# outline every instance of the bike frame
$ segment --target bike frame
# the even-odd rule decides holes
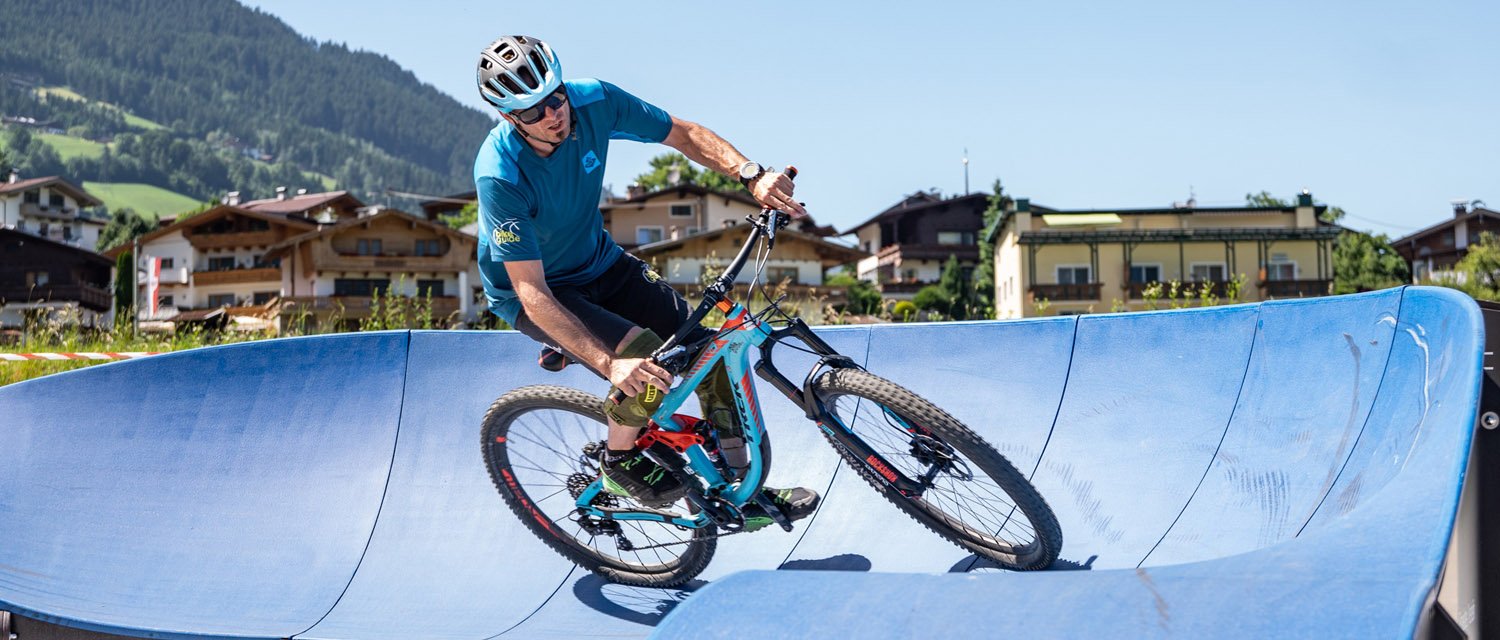
[[[689,497],[700,509],[696,516],[686,517],[655,510],[604,510],[590,503],[603,491],[602,480],[595,480],[575,501],[580,513],[601,518],[663,522],[686,528],[700,528],[713,524],[726,525],[723,513],[716,505],[730,504],[736,512],[747,503],[758,501],[768,468],[760,448],[766,436],[759,400],[749,375],[751,348],[760,349],[761,357],[753,370],[796,404],[831,437],[874,468],[894,488],[907,495],[920,495],[930,478],[914,480],[905,476],[837,419],[813,393],[811,381],[826,368],[860,368],[852,359],[839,354],[800,319],[792,319],[786,327],[774,329],[729,297],[734,281],[761,237],[774,244],[775,231],[784,223],[786,213],[765,209],[737,256],[717,281],[706,289],[703,301],[683,325],[652,357],[684,381],[668,393],[651,419],[653,424],[637,443],[645,442],[644,451],[686,483],[692,481],[685,472],[690,469],[703,483],[701,494],[690,492]],[[710,457],[703,438],[696,433],[698,419],[676,413],[719,361],[725,364],[750,461],[743,478],[730,483]],[[776,370],[771,356],[774,346],[787,337],[804,342],[819,359],[799,386]],[[714,309],[724,312],[726,319],[716,334],[683,344],[705,316]],[[887,415],[914,434],[919,431],[889,411]],[[696,354],[690,367],[678,366],[683,354]],[[664,455],[656,448],[664,444],[682,456]],[[762,505],[769,512],[776,512],[768,503]],[[790,523],[780,522],[789,531]]]

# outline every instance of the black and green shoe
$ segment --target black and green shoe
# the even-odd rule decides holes
[[[686,494],[686,488],[663,468],[639,452],[611,460],[606,453],[601,461],[603,489],[608,493],[632,499],[644,505],[652,507],[663,507],[679,500]]]
[[[765,487],[762,492],[791,522],[803,519],[815,512],[821,501],[819,494],[809,489],[798,487],[783,489],[776,489]],[[744,531],[749,532],[756,531],[775,522],[771,515],[766,513],[758,504],[753,502],[745,505],[744,512],[746,525]]]

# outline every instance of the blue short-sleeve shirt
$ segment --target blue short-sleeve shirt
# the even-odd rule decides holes
[[[609,141],[614,138],[659,143],[671,132],[672,122],[668,113],[604,81],[584,79],[564,82],[575,119],[573,132],[548,158],[539,157],[512,125],[502,120],[490,133],[476,157],[474,176],[479,205],[478,267],[490,309],[513,326],[521,307],[505,270],[503,262],[541,260],[548,286],[582,284],[599,277],[623,252],[605,230],[599,205]]]

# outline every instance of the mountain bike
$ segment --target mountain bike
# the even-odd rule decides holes
[[[1060,528],[1048,504],[1010,462],[959,420],[909,390],[866,371],[852,359],[836,352],[801,320],[790,315],[762,289],[767,306],[754,315],[729,297],[736,279],[754,251],[759,251],[750,297],[789,214],[769,208],[746,219],[754,228],[734,259],[711,286],[684,325],[653,354],[652,360],[683,380],[667,394],[635,445],[690,489],[684,499],[666,507],[649,507],[603,491],[599,466],[607,431],[601,397],[555,385],[526,386],[500,396],[483,417],[481,442],[488,473],[505,502],[535,535],[567,559],[613,582],[646,587],[674,587],[690,581],[710,563],[719,537],[746,533],[745,505],[755,502],[787,532],[794,527],[761,491],[771,464],[771,450],[756,391],[749,377],[751,349],[760,350],[753,370],[803,411],[847,464],[894,505],[938,535],[979,556],[1011,570],[1040,570],[1055,562],[1063,541]],[[731,469],[721,451],[718,432],[709,421],[676,412],[719,360],[727,366],[749,456],[748,469]],[[774,366],[773,349],[787,340],[799,341],[819,359],[799,386]],[[715,309],[726,317],[719,330],[694,341],[687,337]]]

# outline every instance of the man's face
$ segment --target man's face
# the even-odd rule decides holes
[[[531,124],[523,123],[520,119],[511,114],[502,114],[505,118],[532,138],[555,145],[561,143],[571,132],[571,103],[565,99],[556,107],[546,106],[544,117]]]

